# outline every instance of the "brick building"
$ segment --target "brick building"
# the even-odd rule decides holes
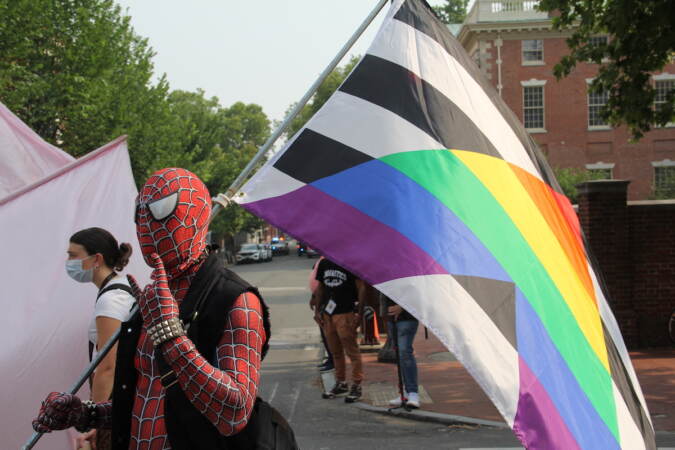
[[[675,184],[675,125],[656,129],[648,133],[637,143],[629,143],[629,134],[624,127],[613,129],[604,123],[598,112],[607,97],[588,92],[588,84],[597,73],[597,65],[581,64],[566,78],[557,81],[553,73],[553,67],[568,50],[565,39],[570,34],[553,30],[550,16],[535,9],[537,2],[530,0],[476,0],[458,34],[458,39],[477,64],[493,83],[501,96],[521,120],[548,158],[551,165],[558,168],[577,167],[599,172],[607,178],[631,180],[627,196],[631,200],[646,199],[663,193]],[[664,99],[668,89],[675,89],[675,64],[668,64],[662,72],[652,77],[657,89],[657,102]],[[595,39],[608,39],[605,35]]]

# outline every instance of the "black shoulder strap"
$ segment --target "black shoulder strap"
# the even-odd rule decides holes
[[[98,292],[97,296],[97,300],[105,293],[112,290],[122,290],[128,293],[132,296],[133,296],[133,292],[130,286],[127,285],[122,283],[118,283],[107,286]]]

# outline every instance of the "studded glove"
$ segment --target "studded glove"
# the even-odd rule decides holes
[[[129,281],[136,296],[143,321],[146,328],[156,346],[165,341],[185,334],[179,319],[179,308],[169,288],[168,281],[163,263],[156,253],[150,255],[153,272],[151,277],[153,281],[141,291],[133,277],[129,277]]]

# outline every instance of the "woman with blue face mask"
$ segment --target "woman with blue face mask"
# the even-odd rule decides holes
[[[118,244],[112,234],[102,228],[89,228],[77,232],[71,236],[67,252],[66,272],[73,280],[84,283],[93,282],[99,290],[95,301],[94,312],[90,325],[88,334],[91,359],[119,328],[121,323],[126,320],[135,300],[131,294],[131,289],[126,277],[119,274],[127,264],[132,251],[131,246],[127,243]],[[117,345],[115,345],[98,366],[91,381],[91,400],[95,402],[104,402],[110,398],[113,385]],[[111,449],[110,435],[109,430],[92,430],[80,435],[77,440],[77,448],[88,448],[86,443],[91,442],[94,449],[101,450]]]

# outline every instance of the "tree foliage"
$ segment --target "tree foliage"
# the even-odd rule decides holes
[[[440,20],[447,24],[458,24],[463,22],[467,14],[467,10],[468,0],[446,0],[444,5],[434,6],[433,9]]]
[[[216,97],[205,98],[202,89],[195,92],[175,91],[167,96],[171,115],[178,124],[174,131],[179,133],[173,138],[177,150],[163,153],[159,166],[176,166],[185,168],[197,174],[204,181],[212,195],[226,191],[234,180],[270,134],[270,122],[259,105],[238,102],[227,108],[221,107]],[[260,222],[241,208],[233,205],[217,216],[211,225],[211,230],[217,234],[233,234],[240,230],[248,231],[259,226]]]
[[[609,97],[603,116],[614,127],[626,123],[635,138],[639,138],[655,124],[662,125],[675,120],[675,92],[671,91],[665,103],[654,109],[655,90],[651,77],[652,72],[660,71],[672,59],[675,48],[675,31],[672,0],[542,0],[539,6],[541,10],[552,12],[555,16],[553,20],[555,29],[572,29],[574,34],[567,40],[571,53],[560,60],[554,71],[558,79],[569,75],[578,62],[599,64],[599,71],[590,88],[596,92],[607,92]],[[607,42],[591,42],[592,36],[608,36]]]
[[[576,204],[578,201],[578,194],[577,185],[584,182],[603,178],[602,174],[592,172],[586,169],[572,168],[555,168],[554,170],[556,178],[562,189],[564,194],[568,197],[571,203]]]
[[[43,138],[75,156],[80,156],[122,134],[130,135],[131,156],[136,175],[143,177],[152,165],[155,145],[162,146],[167,126],[167,112],[164,101],[169,86],[163,78],[155,84],[150,82],[153,75],[152,52],[146,40],[133,33],[129,20],[111,0],[0,0],[0,99]]]
[[[0,0],[0,100],[46,140],[77,157],[97,148],[122,134],[129,135],[129,150],[135,179],[139,186],[154,171],[163,167],[184,167],[201,177],[214,195],[225,190],[271,132],[269,121],[259,105],[238,103],[226,108],[220,105],[217,98],[205,98],[204,92],[171,91],[164,76],[154,82],[153,53],[146,40],[136,34],[130,24],[130,20],[112,0]],[[233,233],[258,225],[257,220],[240,208],[232,207],[213,222],[212,229],[217,233]]]

